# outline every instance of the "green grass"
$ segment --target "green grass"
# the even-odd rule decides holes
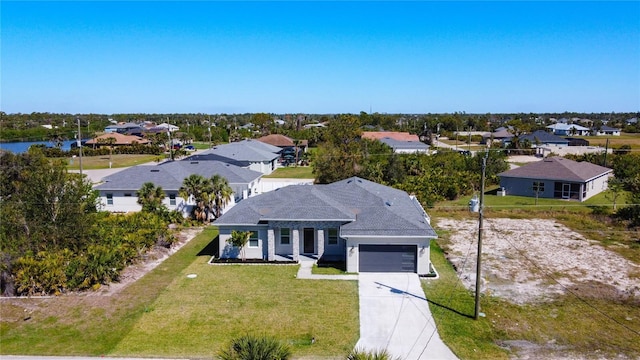
[[[474,298],[472,293],[464,288],[457,277],[454,270],[445,258],[442,250],[434,243],[431,248],[431,259],[440,275],[439,279],[422,281],[440,335],[450,348],[462,359],[506,359],[509,354],[497,345],[506,340],[526,340],[540,347],[535,352],[537,358],[546,358],[552,355],[558,356],[557,346],[561,348],[564,355],[577,354],[577,358],[590,357],[597,352],[599,358],[614,358],[621,354],[634,358],[640,356],[640,342],[631,339],[638,339],[640,331],[640,307],[636,301],[617,301],[595,295],[591,298],[577,298],[569,294],[544,303],[525,305],[518,305],[493,297],[482,295],[481,300],[481,311],[487,315],[477,320],[472,319],[474,311]]]
[[[218,233],[215,229],[209,228],[151,272],[116,295],[110,297],[92,296],[65,296],[49,299],[29,299],[22,303],[2,303],[0,329],[1,354],[53,355],[93,355],[155,357],[212,357],[220,348],[234,337],[248,333],[271,335],[291,345],[295,356],[326,355],[341,356],[351,350],[358,338],[358,300],[356,283],[344,281],[308,281],[295,279],[298,266],[249,266],[235,265],[217,266],[207,265],[208,255],[197,256]],[[29,321],[24,321],[24,307],[35,309]],[[198,275],[194,280],[185,276],[193,273]],[[311,345],[311,336],[316,338],[315,344]]]
[[[152,155],[130,154],[112,154],[111,159],[113,168],[117,168],[133,166],[149,162],[156,161],[159,159],[164,159],[166,155]],[[109,155],[102,155],[100,156],[83,156],[82,161],[83,169],[87,170],[96,169],[109,169]],[[67,158],[66,160],[68,164],[67,169],[79,170],[79,157],[74,158]]]
[[[343,269],[343,265],[345,264],[335,264],[337,265],[326,264],[322,266],[318,266],[318,264],[314,264],[312,270],[312,274],[327,275],[343,275],[348,273]]]
[[[604,147],[606,144],[608,138],[609,140],[609,148],[617,148],[623,145],[630,145],[634,149],[640,148],[640,133],[633,134],[631,133],[623,133],[619,136],[593,136],[579,137],[589,141],[589,146],[599,146]]]
[[[279,168],[269,175],[263,176],[263,178],[285,178],[308,179],[313,179],[316,177],[312,172],[312,166],[289,166]]]
[[[192,145],[198,150],[205,150],[210,149],[210,143],[208,142],[192,142],[191,145]]]

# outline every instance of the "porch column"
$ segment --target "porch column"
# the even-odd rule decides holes
[[[298,261],[299,260],[300,248],[299,250],[300,244],[299,245],[300,237],[299,232],[300,232],[299,228],[296,227],[291,229],[292,231],[293,252],[292,256],[294,261]]]
[[[275,234],[274,229],[270,227],[267,232],[268,236],[268,249],[267,260],[270,261],[274,261],[275,259]]]
[[[324,229],[320,228],[318,229],[317,230],[317,242],[318,240],[317,247],[317,256],[319,260],[323,255],[324,251],[325,240],[324,233]]]

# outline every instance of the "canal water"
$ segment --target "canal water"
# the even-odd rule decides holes
[[[34,141],[30,142],[12,142],[0,143],[0,149],[13,152],[15,154],[27,152],[30,146],[40,144],[44,145],[48,147],[55,147],[55,143],[50,141]],[[67,140],[62,142],[62,147],[60,148],[64,151],[67,151],[71,149],[71,144],[77,142],[77,140]]]

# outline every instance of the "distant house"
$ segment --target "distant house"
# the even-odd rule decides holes
[[[591,131],[590,129],[576,124],[569,124],[557,123],[552,125],[547,126],[546,128],[551,130],[555,135],[564,136],[588,136]]]
[[[116,133],[132,135],[141,136],[144,131],[144,128],[138,124],[130,122],[126,123],[112,124],[105,127],[104,130],[105,133]]]
[[[586,162],[578,162],[560,157],[553,157],[529,164],[498,174],[500,178],[500,185],[505,191],[507,195],[512,195],[543,198],[564,199],[583,201],[607,189],[609,178],[614,170]]]
[[[418,135],[406,133],[407,132],[388,132],[382,131],[380,132],[368,131],[363,132],[361,137],[366,139],[377,140],[387,145],[393,149],[395,153],[427,153],[430,147],[426,144],[421,142]]]
[[[593,135],[598,136],[620,136],[621,134],[621,129],[617,128],[613,128],[608,126],[603,125],[593,130]]]
[[[502,127],[497,129],[495,130],[497,131],[483,135],[483,142],[481,143],[485,144],[493,142],[502,142],[506,139],[510,139],[514,136],[510,131],[509,129]]]
[[[569,146],[569,141],[565,139],[555,135],[542,130],[539,130],[532,133],[522,135],[517,138],[520,143],[528,142],[532,147],[552,146],[559,147]],[[502,141],[505,143],[511,143],[513,140],[513,138],[506,138]]]
[[[245,140],[226,144],[218,145],[211,149],[206,150],[199,154],[190,156],[184,160],[197,161],[209,161],[213,160],[227,163],[257,171],[265,175],[271,174],[277,167],[280,156],[281,148],[255,140]]]
[[[104,146],[122,146],[131,145],[135,143],[142,144],[147,144],[150,142],[148,140],[134,135],[126,135],[116,132],[111,133],[107,133],[86,141],[85,145],[90,146],[97,148]],[[110,145],[109,141],[115,141]],[[108,140],[113,139],[115,140]]]
[[[215,161],[209,161],[203,162],[182,160],[166,162],[158,165],[141,165],[128,168],[104,178],[102,183],[94,187],[99,193],[101,205],[104,210],[112,212],[133,212],[140,211],[141,207],[137,202],[137,192],[145,182],[151,182],[156,186],[160,186],[164,191],[166,195],[162,203],[170,210],[178,210],[188,217],[195,204],[192,199],[181,198],[178,193],[184,179],[193,174],[198,174],[208,178],[214,175],[219,175],[226,179],[233,190],[233,196],[227,208],[232,207],[235,203],[254,195],[257,191],[262,174],[258,172],[228,164]]]
[[[251,232],[250,239],[244,251],[247,259],[282,260],[298,260],[301,255],[332,261],[345,261],[347,272],[406,272],[422,274],[431,274],[430,251],[430,240],[438,237],[430,224],[430,219],[416,198],[402,191],[356,177],[352,177],[332,184],[288,186],[247,199],[239,203],[214,222],[219,228],[219,258],[239,258],[239,249],[226,242],[234,230]]]
[[[152,128],[156,128],[165,129],[170,132],[175,132],[179,130],[179,128],[178,126],[166,123],[162,123]]]
[[[630,126],[634,126],[638,124],[638,118],[636,117],[632,118],[631,118],[627,120],[626,121],[626,125]]]
[[[265,136],[255,139],[258,141],[274,146],[284,149],[285,148],[296,147],[296,142],[292,139],[284,135],[278,134],[272,134]],[[305,151],[308,145],[308,140],[298,140],[297,147],[302,150]]]

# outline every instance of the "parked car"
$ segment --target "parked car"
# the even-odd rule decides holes
[[[197,149],[192,145],[187,145],[183,147],[185,148],[184,149],[188,151],[194,151]]]

